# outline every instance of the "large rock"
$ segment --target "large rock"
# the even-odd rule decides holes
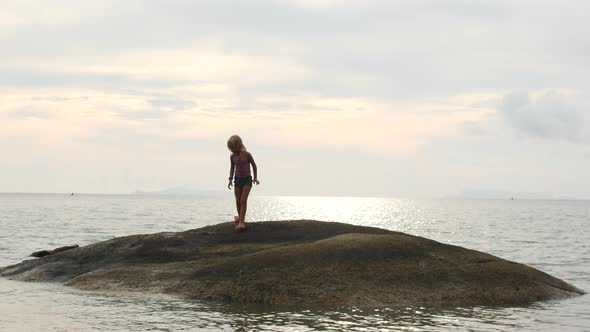
[[[400,306],[509,305],[567,297],[583,294],[581,290],[561,280],[528,266],[512,262],[484,253],[397,232],[348,224],[302,220],[252,223],[246,232],[238,233],[233,232],[234,223],[224,223],[184,232],[126,236],[73,249],[0,269],[0,275],[14,280],[63,282],[67,285],[90,290],[125,290],[170,293],[200,299],[279,304],[381,306]]]

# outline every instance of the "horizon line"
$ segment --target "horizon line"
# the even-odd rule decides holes
[[[473,197],[453,195],[439,196],[415,195],[362,195],[356,196],[346,195],[338,196],[340,195],[318,194],[266,194],[264,195],[256,195],[260,197],[322,197],[345,198],[387,198],[410,199],[430,199],[453,200],[516,200],[539,201],[590,201],[590,198],[568,197],[562,197],[519,198],[514,196],[505,198],[491,197]],[[233,192],[229,192],[214,190],[203,190],[201,195],[198,193],[165,193],[144,191],[140,191],[124,193],[106,193],[84,192],[0,192],[0,195],[65,195],[69,196],[76,195],[86,195],[139,196],[207,196],[207,192],[214,193],[231,195]]]

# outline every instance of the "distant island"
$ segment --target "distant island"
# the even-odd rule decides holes
[[[188,188],[180,187],[173,187],[175,188],[170,188],[162,190],[156,191],[135,191],[129,194],[132,195],[168,195],[189,196],[223,196],[228,195],[228,192],[207,190],[197,190]]]
[[[541,200],[576,200],[579,199],[575,197],[563,196],[557,196],[544,193],[528,192],[519,192],[499,190],[483,189],[465,189],[462,193],[448,196],[448,198],[457,199],[506,199],[513,200],[518,199]]]

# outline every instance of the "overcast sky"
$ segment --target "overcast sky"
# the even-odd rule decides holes
[[[239,133],[258,163],[260,183],[256,194],[370,196],[444,196],[474,190],[541,193],[590,199],[590,1],[486,1],[482,0],[334,1],[329,0],[205,1],[107,1],[0,1],[0,192],[63,192],[116,193],[182,187],[207,190],[224,190],[229,172],[228,136]]]

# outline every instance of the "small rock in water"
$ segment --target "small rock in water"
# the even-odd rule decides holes
[[[44,250],[33,252],[30,256],[34,257],[38,257],[38,258],[46,256],[60,252],[72,249],[79,247],[77,244],[76,245],[59,247],[52,250]]]
[[[36,251],[29,255],[32,257],[43,257],[49,255],[50,255],[50,251],[46,250],[42,250],[40,251]]]

